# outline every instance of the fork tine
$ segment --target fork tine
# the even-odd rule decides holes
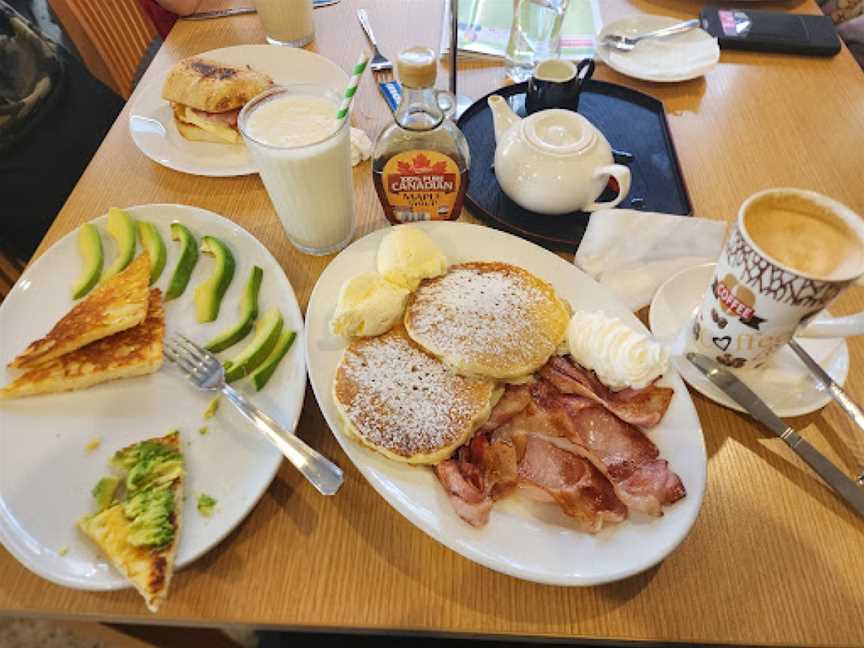
[[[203,371],[200,369],[200,365],[192,358],[188,356],[182,348],[178,347],[176,338],[168,341],[165,347],[165,354],[176,364],[188,374],[191,376],[203,375]]]
[[[180,342],[179,341],[180,346],[186,350],[199,361],[205,361],[211,359],[209,353],[184,335],[178,333],[174,338],[179,338]]]

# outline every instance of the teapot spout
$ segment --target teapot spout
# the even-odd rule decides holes
[[[507,101],[499,95],[493,95],[489,97],[487,102],[492,113],[493,119],[494,131],[496,142],[499,141],[503,134],[512,126],[522,120],[510,107]]]

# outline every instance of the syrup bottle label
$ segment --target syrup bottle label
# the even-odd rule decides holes
[[[411,150],[398,153],[389,159],[382,170],[384,194],[389,205],[393,220],[401,223],[425,220],[448,220],[454,217],[453,211],[460,193],[462,178],[457,163],[450,157],[435,150]]]

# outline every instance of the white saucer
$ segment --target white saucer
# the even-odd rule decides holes
[[[631,51],[627,52],[601,45],[604,36],[611,33],[633,36],[677,24],[680,20],[673,17],[643,14],[620,19],[605,26],[597,36],[597,57],[619,73],[639,79],[658,82],[677,82],[697,78],[709,72],[719,62],[720,52],[716,39],[700,28],[667,37],[642,41]]]
[[[256,173],[256,169],[249,158],[244,145],[190,141],[181,136],[176,128],[170,104],[160,96],[164,78],[159,78],[137,92],[130,112],[129,123],[130,133],[135,144],[147,157],[166,167],[190,174],[217,177],[235,176]],[[348,82],[348,75],[335,63],[317,54],[298,48],[259,44],[249,44],[229,47],[203,52],[199,56],[238,66],[248,65],[254,69],[269,75],[277,84],[312,83],[326,86],[341,94]]]
[[[790,348],[784,347],[760,370],[734,370],[736,374],[780,417],[800,416],[820,409],[832,400],[831,395],[810,373]],[[650,304],[649,325],[655,337],[673,337],[696,311],[713,274],[715,263],[710,263],[686,269],[672,276],[659,288]],[[842,385],[847,378],[849,367],[848,347],[845,339],[796,338],[803,348],[808,351],[838,384]],[[698,392],[720,404],[738,411],[745,411],[717,388],[684,358],[678,357],[672,360],[683,379]]]

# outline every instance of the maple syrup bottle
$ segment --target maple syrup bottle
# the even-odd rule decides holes
[[[397,59],[397,68],[402,87],[402,96],[392,124],[384,128],[377,138],[373,153],[373,181],[386,216],[392,224],[428,220],[454,220],[459,216],[468,182],[470,155],[467,140],[439,104],[439,99],[453,105],[453,99],[447,92],[434,90],[438,61],[430,48],[415,47],[403,51]]]

